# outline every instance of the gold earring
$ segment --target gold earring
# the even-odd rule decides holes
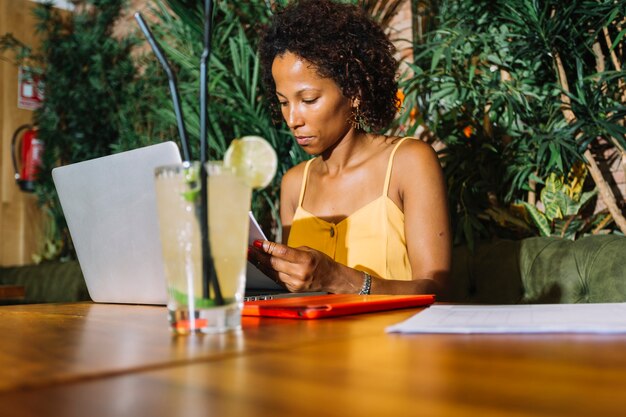
[[[352,107],[352,111],[351,116],[349,121],[353,129],[358,130],[365,130],[367,124],[366,119],[362,112],[360,108],[360,104],[358,102],[356,106]]]

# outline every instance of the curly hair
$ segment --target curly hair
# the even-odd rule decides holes
[[[270,24],[262,36],[259,49],[265,89],[272,104],[272,109],[275,116],[280,114],[276,97],[276,88],[271,70],[274,59],[288,52],[292,53],[313,64],[320,76],[334,80],[340,88],[345,97],[359,99],[361,112],[369,128],[375,131],[381,130],[391,123],[398,109],[396,72],[398,64],[394,56],[395,48],[379,25],[371,19],[367,13],[357,6],[339,3],[329,0],[296,0],[274,16]]]

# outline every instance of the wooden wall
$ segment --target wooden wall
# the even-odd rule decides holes
[[[32,122],[32,111],[17,108],[17,79],[18,69],[10,62],[0,60],[0,266],[20,265],[32,263],[32,254],[41,251],[43,230],[42,215],[33,195],[20,191],[15,182],[10,150],[10,144],[13,133],[20,125]],[[31,13],[34,3],[27,0],[0,0],[0,35],[10,33],[27,44],[33,46],[37,44],[34,28],[34,20]],[[8,57],[13,58],[10,53]]]

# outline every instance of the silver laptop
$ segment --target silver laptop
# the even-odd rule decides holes
[[[52,175],[91,299],[96,302],[147,304],[165,304],[167,298],[159,233],[154,182],[154,168],[161,165],[181,163],[180,151],[173,141],[159,144],[52,169]],[[246,288],[257,294],[284,292],[285,290],[248,262]],[[250,215],[250,236],[252,240],[264,237],[254,217]]]
[[[177,145],[171,141],[57,168],[52,171],[53,179],[76,251],[90,297],[97,302],[152,304],[165,304],[167,298],[159,235],[154,182],[154,168],[160,165],[180,163],[181,159]]]

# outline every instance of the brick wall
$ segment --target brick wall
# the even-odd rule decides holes
[[[397,14],[392,21],[389,33],[390,38],[396,47],[398,52],[396,58],[400,60],[412,60],[412,23],[411,4],[410,0],[406,0],[398,14]]]

